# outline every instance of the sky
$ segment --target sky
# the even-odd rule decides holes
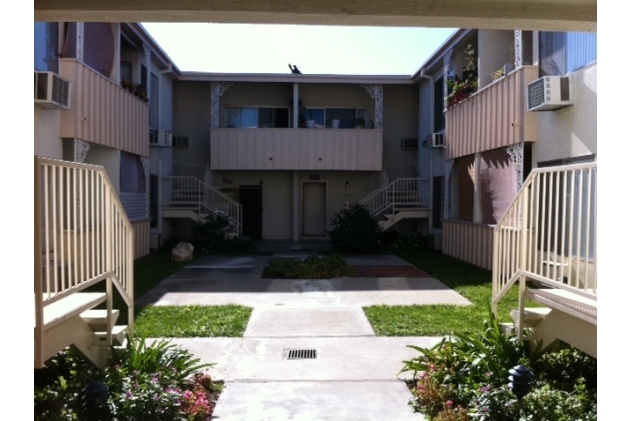
[[[275,25],[192,23],[142,23],[145,28],[182,71],[193,71],[227,73],[289,73],[288,64],[297,65],[303,74],[412,75],[425,61],[456,29],[452,28],[405,28]]]

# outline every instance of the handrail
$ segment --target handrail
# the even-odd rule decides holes
[[[35,275],[34,279],[36,340],[42,340],[43,312],[44,307],[102,281],[114,282],[129,308],[128,332],[133,332],[133,275],[134,229],[128,218],[116,191],[103,167],[64,161],[48,158],[35,157],[35,236],[34,259]],[[108,313],[111,306],[110,288],[108,286]]]
[[[386,185],[381,187],[359,201],[359,203],[365,205],[368,209],[372,217],[376,217],[388,211],[396,211],[397,209],[414,207],[419,208],[429,208],[429,179],[413,178],[399,178]]]
[[[163,207],[190,205],[199,214],[208,213],[204,210],[209,210],[215,214],[220,213],[227,217],[231,226],[235,228],[239,237],[241,235],[242,225],[241,221],[242,209],[242,205],[218,189],[194,176],[167,176],[163,178]]]
[[[597,163],[584,163],[580,164],[533,169],[516,197],[498,223],[494,231],[493,286],[493,310],[497,310],[497,304],[515,282],[523,283],[524,278],[534,279],[551,287],[568,290],[578,295],[595,299],[597,295],[596,193]]]

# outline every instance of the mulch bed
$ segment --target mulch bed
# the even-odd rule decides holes
[[[430,277],[428,274],[413,266],[409,265],[398,265],[394,266],[390,265],[369,265],[367,266],[354,266],[355,270],[355,277]]]

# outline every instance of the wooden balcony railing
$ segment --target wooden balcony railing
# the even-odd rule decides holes
[[[383,131],[371,129],[310,129],[272,128],[250,129],[221,128],[210,130],[211,170],[337,170],[382,171]]]
[[[65,138],[74,138],[122,150],[131,153],[143,156],[149,156],[149,105],[99,73],[75,59],[60,59],[60,75],[72,83],[71,94],[71,109],[61,113],[60,137]]]
[[[448,109],[446,115],[446,151],[447,159],[452,159],[523,142],[534,142],[537,137],[536,115],[526,112],[526,91],[528,83],[536,80],[538,73],[536,66],[522,66],[506,76],[483,88],[466,99]]]

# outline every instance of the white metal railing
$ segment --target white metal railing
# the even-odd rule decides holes
[[[425,208],[429,208],[429,179],[411,178],[399,178],[380,188],[358,202],[366,206],[373,217],[377,217],[387,212],[395,212],[399,210]]]
[[[493,307],[495,312],[499,301],[515,282],[520,282],[520,313],[523,313],[523,296],[526,278],[534,279],[551,287],[567,290],[584,297],[596,300],[597,292],[596,195],[597,163],[590,163],[556,167],[533,169],[517,196],[495,228],[493,244]]]
[[[120,195],[120,199],[123,207],[130,221],[135,221],[148,218],[148,212],[147,201],[148,197],[146,193],[137,193],[122,192]]]
[[[116,287],[129,308],[128,315],[129,333],[133,334],[134,279],[133,275],[134,237],[133,228],[114,188],[103,167],[35,157],[35,195],[34,219],[35,233],[34,262],[35,324],[36,355],[43,340],[44,307],[72,294],[104,280],[107,285],[107,304],[108,320],[111,320],[112,304],[112,286]],[[108,332],[108,343],[111,344],[111,334]]]
[[[162,186],[163,190],[163,207],[187,208],[191,208],[200,215],[212,213],[213,214],[221,213],[227,217],[231,226],[236,230],[237,235],[241,236],[242,225],[241,221],[242,209],[242,205],[224,193],[209,184],[205,183],[196,177],[188,176],[172,176],[163,178]]]

